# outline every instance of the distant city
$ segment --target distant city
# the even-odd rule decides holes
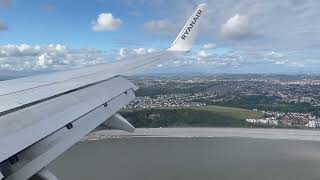
[[[245,118],[246,123],[251,124],[272,127],[303,128],[320,128],[320,76],[314,75],[226,75],[204,76],[171,76],[137,76],[130,79],[140,87],[137,93],[137,98],[124,108],[127,109],[144,109],[179,108],[201,107],[210,106],[219,106],[239,108],[252,110],[262,114],[260,118]]]

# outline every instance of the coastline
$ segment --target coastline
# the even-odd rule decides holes
[[[274,129],[252,128],[199,128],[196,127],[192,128],[136,128],[135,132],[131,133],[119,130],[103,130],[92,132],[82,139],[82,141],[99,140],[107,139],[112,138],[145,138],[156,137],[179,138],[194,138],[198,137],[207,138],[223,137],[242,138],[253,138],[257,139],[261,138],[263,139],[286,140],[292,140],[315,141],[320,141],[320,131],[316,130],[282,129]]]

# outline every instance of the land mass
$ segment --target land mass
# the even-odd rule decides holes
[[[136,92],[137,98],[124,108],[127,109],[122,113],[138,127],[177,127],[202,126],[249,127],[304,128],[315,128],[320,127],[320,75],[259,75],[250,74],[246,75],[225,75],[191,76],[143,76],[133,77],[131,80],[141,88]]]

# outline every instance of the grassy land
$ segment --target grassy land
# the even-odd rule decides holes
[[[199,110],[205,110],[216,113],[221,114],[222,114],[235,118],[243,119],[252,118],[260,118],[264,115],[260,112],[255,111],[251,110],[238,108],[229,107],[219,106],[210,105],[212,106],[194,107],[192,107],[192,109]]]
[[[248,118],[259,118],[263,116],[263,114],[255,111],[244,109],[227,107],[217,106],[207,106],[203,107],[194,107],[186,108],[184,107],[172,108],[144,109],[124,110],[120,113],[126,118],[136,127],[188,127],[192,126],[197,127],[243,127],[247,126],[245,119]]]

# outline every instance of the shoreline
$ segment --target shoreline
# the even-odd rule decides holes
[[[153,137],[161,138],[165,137],[166,138],[213,138],[219,137],[242,138],[269,139],[280,140],[292,140],[315,141],[320,141],[320,130],[309,130],[287,129],[274,129],[252,128],[215,128],[217,127],[209,128],[199,128],[195,127],[193,128],[136,128],[135,132],[131,133],[119,130],[103,130],[92,132],[85,137],[80,141],[96,141],[105,139],[118,138],[155,138]]]

